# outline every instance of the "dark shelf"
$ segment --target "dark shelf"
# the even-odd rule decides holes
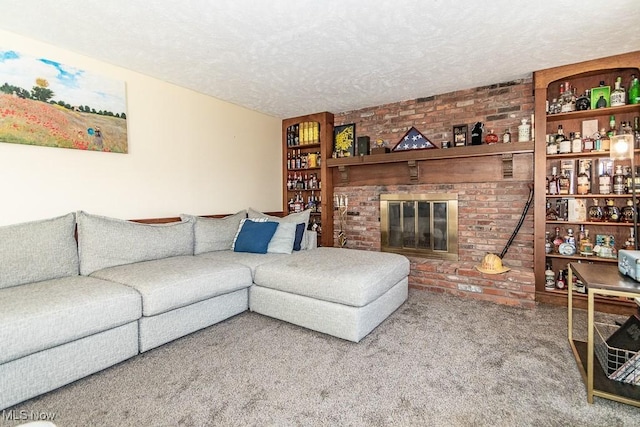
[[[565,259],[574,261],[589,262],[600,262],[617,263],[617,258],[605,258],[594,256],[582,256],[576,255],[572,256],[568,256],[557,254],[546,254],[546,258],[552,258]]]
[[[609,379],[606,375],[596,356],[594,356],[594,391],[598,391],[625,397],[636,401],[640,405],[640,387]],[[579,368],[584,379],[586,378],[587,366],[587,342],[577,340],[573,339],[572,344],[576,355],[580,362]]]

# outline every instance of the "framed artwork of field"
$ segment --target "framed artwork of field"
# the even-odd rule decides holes
[[[128,153],[125,82],[109,78],[49,59],[24,55],[16,51],[0,49],[0,142],[118,153]]]

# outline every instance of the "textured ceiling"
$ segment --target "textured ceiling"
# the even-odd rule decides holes
[[[0,28],[48,43],[271,115],[282,118],[322,111],[340,112],[522,78],[536,70],[640,49],[640,6],[637,0],[452,0],[322,0],[312,1],[290,0],[158,0],[152,1],[130,0],[0,0]]]

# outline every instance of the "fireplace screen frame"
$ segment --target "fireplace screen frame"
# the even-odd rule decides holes
[[[380,203],[381,250],[385,252],[391,252],[420,257],[458,261],[458,195],[447,193],[436,193],[432,194],[380,194]],[[446,239],[437,239],[434,232],[428,233],[429,247],[419,247],[418,239],[413,238],[413,245],[406,245],[405,229],[411,231],[420,230],[419,216],[415,213],[405,228],[405,218],[403,214],[405,207],[411,208],[412,203],[414,213],[419,212],[419,206],[424,210],[425,204],[429,207],[428,230],[443,229],[437,226],[436,222],[446,221]],[[401,244],[390,243],[394,233],[391,229],[390,220],[390,209],[399,210],[400,214],[400,230],[396,231],[401,233]],[[434,214],[434,206],[438,206],[441,211],[444,205],[446,211],[446,215],[438,215],[437,210]],[[446,246],[445,250],[434,247],[436,243],[445,241]]]

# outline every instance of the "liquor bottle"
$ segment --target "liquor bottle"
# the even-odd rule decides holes
[[[628,94],[629,104],[640,104],[640,81],[636,75],[632,73]]]
[[[604,108],[608,107],[608,105],[607,101],[604,97],[603,95],[600,95],[596,103],[596,109]],[[600,81],[599,87],[603,87],[605,86],[604,81]]]
[[[634,222],[634,219],[636,211],[634,208],[632,199],[628,199],[625,206],[621,209],[621,221],[624,222],[630,223]]]
[[[579,173],[577,177],[577,194],[582,195],[586,195],[590,193],[591,189],[590,180],[583,163],[581,163],[580,166]]]
[[[593,205],[589,206],[587,213],[589,223],[590,222],[600,222],[604,220],[604,213],[603,208],[599,206],[599,202],[598,199],[594,198],[593,201]]]
[[[559,111],[559,105],[558,100],[557,98],[553,98],[551,104],[550,102],[548,113],[551,114],[557,114]]]
[[[610,149],[610,139],[608,134],[603,127],[600,131],[599,133],[600,135],[600,151],[603,151],[608,152]]]
[[[634,148],[639,150],[640,146],[640,116],[635,116],[634,119],[633,123],[632,132],[634,136]]]
[[[605,222],[619,222],[621,215],[621,213],[618,207],[614,203],[614,199],[606,199],[606,205],[604,211]]]
[[[550,263],[547,263],[545,273],[545,290],[554,290],[555,288],[555,274]]]
[[[560,174],[558,178],[559,192],[560,195],[567,195],[571,194],[571,180],[569,176],[567,171],[564,171],[566,172]]]
[[[609,124],[610,128],[608,132],[607,133],[608,136],[614,136],[616,133],[616,120],[614,115],[611,115],[609,120]]]
[[[548,254],[552,253],[553,251],[553,243],[551,240],[550,233],[549,231],[545,231],[545,253]]]
[[[510,129],[505,129],[505,130],[502,136],[502,142],[505,143],[510,143],[511,141],[511,136]]]
[[[584,228],[579,245],[579,251],[580,255],[585,256],[589,256],[593,255],[593,244],[590,239],[589,234],[589,230]]]
[[[492,128],[489,133],[485,136],[485,143],[489,145],[492,145],[497,143],[499,139],[497,135],[494,132]]]
[[[589,110],[591,107],[591,102],[590,89],[586,89],[584,93],[584,94],[577,98],[576,103],[576,110],[579,111]]]
[[[569,82],[565,82],[563,90],[561,92],[561,111],[562,113],[575,111],[575,98],[573,95],[573,91],[571,87]]]
[[[611,177],[607,171],[608,170],[604,169],[598,179],[599,187],[599,194],[606,195],[610,194],[611,192]]]
[[[615,173],[613,177],[613,194],[620,195],[625,194],[626,190],[626,181],[624,173],[622,169],[622,165],[616,165]]]
[[[564,243],[564,239],[560,236],[560,229],[559,227],[555,227],[555,233],[553,241],[553,252],[555,253],[559,253],[559,248],[562,243]]]
[[[572,152],[575,153],[581,153],[583,150],[582,145],[582,141],[580,132],[575,132],[571,138],[572,140]]]
[[[583,153],[584,152],[589,152],[594,151],[594,141],[591,136],[587,136],[585,135],[582,140]]]
[[[518,142],[526,142],[531,140],[530,135],[531,137],[530,129],[531,129],[529,124],[527,124],[527,120],[528,119],[525,118],[521,119],[521,125],[518,126]]]
[[[566,278],[565,280],[564,270],[560,270],[558,273],[558,276],[556,282],[556,288],[562,290],[566,288]]]
[[[558,219],[558,215],[557,211],[552,205],[550,200],[546,200],[546,220],[550,221],[554,221]]]
[[[622,85],[622,81],[621,77],[617,77],[616,82],[615,80],[614,87],[615,87],[613,91],[610,95],[610,107],[625,105],[626,101],[626,92]]]
[[[556,139],[555,135],[548,135],[547,151],[547,155],[553,155],[558,154],[559,150],[559,146],[557,142],[556,143]]]
[[[555,166],[553,167],[552,168],[552,174],[549,180],[548,193],[550,195],[556,195],[560,194],[559,182],[557,174],[557,167]]]
[[[559,148],[559,153],[563,154],[570,153],[571,151],[571,141],[566,138],[564,134],[563,126],[562,125],[558,125],[558,132],[556,136],[556,143],[558,144]]]

